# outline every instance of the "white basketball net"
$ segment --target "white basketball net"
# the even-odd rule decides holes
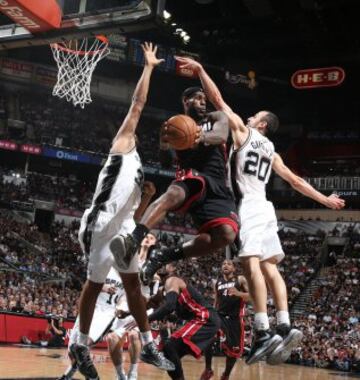
[[[92,102],[90,89],[93,72],[98,62],[110,53],[108,46],[108,40],[104,37],[97,37],[91,44],[86,37],[80,41],[73,41],[51,44],[52,52],[58,68],[57,82],[53,89],[53,95],[62,98],[66,98],[67,102],[72,102],[74,106],[80,105],[81,108]]]

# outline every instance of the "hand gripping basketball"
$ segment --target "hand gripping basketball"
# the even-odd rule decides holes
[[[201,129],[192,118],[186,115],[181,114],[172,117],[166,121],[163,125],[161,129],[161,138],[162,142],[167,143],[175,150],[184,150],[192,148],[197,143],[201,133]]]

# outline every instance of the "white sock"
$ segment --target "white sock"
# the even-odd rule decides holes
[[[255,330],[268,330],[269,328],[269,319],[267,313],[263,312],[259,312],[261,313],[255,313],[254,323],[255,325]]]
[[[277,321],[277,325],[284,324],[290,325],[289,311],[277,311],[276,315]]]
[[[123,365],[121,362],[119,365],[115,366],[116,371],[118,375],[120,375],[124,374]]]
[[[136,364],[131,364],[130,366],[129,373],[132,372],[137,372],[138,366],[137,362]]]
[[[78,338],[78,342],[77,342],[78,344],[87,346],[88,344],[88,334],[84,334],[80,332],[79,331]]]
[[[143,346],[153,341],[153,337],[151,331],[148,331],[144,332],[140,332],[140,334],[141,342]]]

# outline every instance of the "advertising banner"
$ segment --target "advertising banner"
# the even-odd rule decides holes
[[[56,149],[47,147],[43,147],[43,155],[47,157],[55,158],[63,160],[77,161],[78,162],[92,164],[96,165],[100,165],[102,161],[102,157],[89,155],[90,154],[79,153],[81,152],[72,151],[61,149]]]
[[[18,150],[18,145],[15,143],[11,141],[7,140],[0,140],[0,149],[15,151]]]
[[[307,89],[323,87],[331,87],[338,86],[344,81],[345,77],[345,73],[343,69],[339,67],[330,67],[326,68],[309,69],[299,70],[294,73],[291,78],[291,83],[294,88],[299,89]]]

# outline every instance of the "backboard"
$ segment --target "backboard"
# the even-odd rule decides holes
[[[162,15],[165,5],[165,0],[56,0],[62,11],[61,21],[59,27],[40,32],[30,32],[28,28],[15,23],[5,15],[0,13],[0,50],[40,45],[46,45],[50,43],[81,38],[81,37],[102,34],[109,35],[114,33],[119,34],[142,30],[150,29],[156,26],[157,22]],[[0,9],[3,4],[17,3],[15,0],[0,0]],[[36,2],[36,0],[26,0],[27,2],[32,1]],[[44,2],[48,0],[40,0]]]

